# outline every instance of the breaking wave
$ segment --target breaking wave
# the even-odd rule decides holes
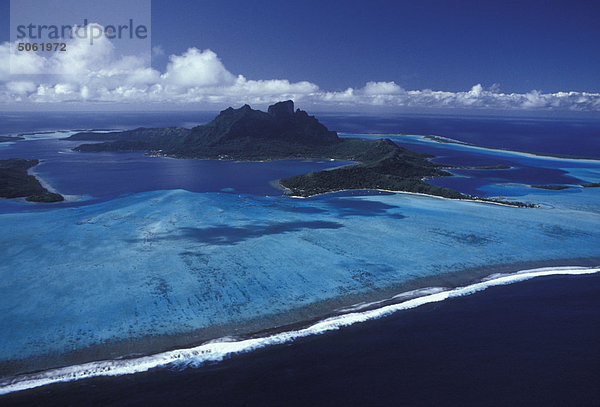
[[[383,317],[398,311],[410,309],[431,303],[439,302],[452,298],[469,295],[494,286],[506,285],[523,281],[538,277],[558,275],[580,275],[600,273],[600,267],[589,268],[583,267],[552,267],[527,270],[509,274],[494,274],[476,283],[467,286],[450,289],[445,289],[434,287],[400,294],[391,299],[399,302],[373,309],[386,301],[358,305],[340,310],[346,313],[327,318],[301,329],[281,332],[266,336],[238,339],[227,337],[207,342],[201,345],[187,349],[174,350],[151,355],[127,359],[108,360],[92,362],[0,379],[0,394],[5,394],[61,382],[66,382],[100,376],[117,376],[137,373],[160,367],[170,367],[175,368],[196,367],[211,362],[218,362],[235,354],[252,351],[259,348],[290,342],[307,336],[321,334],[358,323]]]

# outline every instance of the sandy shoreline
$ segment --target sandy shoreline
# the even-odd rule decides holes
[[[446,200],[455,201],[472,202],[497,205],[514,208],[519,208],[532,209],[529,207],[524,207],[496,201],[489,201],[478,199],[462,199],[448,198],[440,196],[422,193],[405,191],[401,191],[382,189],[375,188],[357,189],[343,189],[316,194],[308,196],[303,196],[291,195],[291,190],[281,185],[280,180],[271,181],[271,185],[280,190],[283,191],[285,196],[296,199],[306,199],[335,193],[355,191],[375,191],[392,193],[397,194],[405,194],[422,196]],[[539,208],[539,205],[534,208]],[[274,186],[276,182],[277,186]]]
[[[44,188],[50,192],[55,193],[60,195],[64,198],[64,202],[72,202],[76,201],[81,200],[81,197],[77,195],[67,195],[63,194],[56,189],[35,170],[36,166],[27,170],[27,173],[32,176],[35,177],[42,186]],[[40,159],[40,163],[38,165],[44,161]]]
[[[50,192],[60,194],[52,185],[43,178],[42,178],[36,170],[35,172],[34,167],[27,170],[28,174],[36,178],[41,185]]]
[[[285,313],[250,320],[244,323],[213,326],[177,334],[126,339],[104,343],[81,349],[60,354],[56,353],[36,356],[18,360],[0,361],[0,377],[8,377],[21,374],[80,364],[94,361],[114,359],[125,359],[155,354],[167,351],[194,347],[209,341],[225,337],[242,338],[267,336],[276,333],[299,329],[326,318],[352,311],[352,307],[358,304],[366,304],[359,311],[374,309],[407,300],[407,297],[393,298],[399,294],[432,287],[456,288],[478,282],[485,278],[498,273],[514,273],[519,271],[547,267],[577,266],[592,267],[600,265],[600,257],[572,259],[532,261],[473,268],[414,280],[366,293],[341,296],[318,302]]]

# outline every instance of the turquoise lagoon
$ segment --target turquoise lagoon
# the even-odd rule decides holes
[[[98,202],[92,200],[69,206],[40,207],[16,202],[1,217],[0,301],[0,366],[9,366],[11,361],[77,352],[98,345],[131,341],[129,352],[134,353],[137,341],[196,332],[195,340],[253,332],[261,329],[319,318],[338,308],[365,301],[387,298],[406,289],[436,285],[450,286],[497,272],[504,265],[558,261],[577,266],[579,259],[600,258],[600,189],[573,186],[565,191],[543,191],[498,175],[496,180],[476,184],[482,195],[511,197],[540,204],[541,208],[521,208],[400,193],[335,193],[303,200],[276,195],[227,192],[193,192],[177,189],[137,192]],[[512,161],[514,170],[518,165],[554,169],[585,182],[600,182],[599,161],[562,159],[480,148],[477,153]],[[398,142],[418,143],[450,153],[473,147],[399,136]],[[37,170],[41,176],[61,184],[49,160]],[[171,346],[163,342],[143,350],[161,351]],[[82,359],[114,357],[100,351]],[[459,176],[470,178],[469,171]]]

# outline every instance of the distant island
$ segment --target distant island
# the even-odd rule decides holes
[[[336,191],[352,189],[376,189],[419,193],[455,199],[475,199],[517,206],[531,206],[519,202],[483,199],[426,183],[424,178],[450,176],[442,167],[429,161],[430,156],[405,149],[386,138],[371,141],[354,138],[340,138],[335,131],[330,131],[314,117],[299,109],[294,111],[294,102],[290,100],[271,105],[266,112],[252,109],[248,104],[236,110],[229,107],[208,123],[191,129],[179,128],[140,128],[126,131],[105,133],[83,132],[72,135],[66,140],[97,141],[92,144],[83,144],[75,148],[76,152],[91,152],[144,151],[149,154],[179,158],[246,160],[271,160],[301,158],[320,158],[353,161],[358,164],[281,179],[280,184],[288,195],[302,197]]]
[[[24,137],[16,136],[0,136],[0,142],[12,142],[22,140],[24,140]]]
[[[544,184],[542,185],[531,185],[531,187],[539,189],[554,190],[562,190],[567,189],[570,187],[563,185]]]
[[[39,160],[29,160],[18,158],[4,160],[0,160],[0,198],[26,198],[27,201],[48,203],[55,202],[59,202],[64,200],[62,195],[48,191],[34,176],[29,174],[28,170],[38,164]]]

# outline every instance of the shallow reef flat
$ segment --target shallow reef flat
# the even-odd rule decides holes
[[[570,206],[559,203],[537,209],[512,207],[407,194],[355,196],[332,194],[310,199],[300,199],[219,193],[198,193],[176,190],[139,193],[106,202],[78,207],[0,215],[2,262],[0,266],[0,326],[0,375],[15,373],[9,367],[15,360],[76,352],[97,345],[197,332],[195,339],[239,334],[320,317],[337,307],[388,296],[417,281],[428,287],[436,276],[442,276],[445,285],[453,285],[452,276],[471,269],[492,273],[495,265],[599,257],[600,223],[597,205]],[[599,191],[591,187],[578,194],[583,201],[597,202]],[[172,345],[157,342],[143,352],[164,350]],[[110,356],[99,351],[85,357],[93,361]]]

